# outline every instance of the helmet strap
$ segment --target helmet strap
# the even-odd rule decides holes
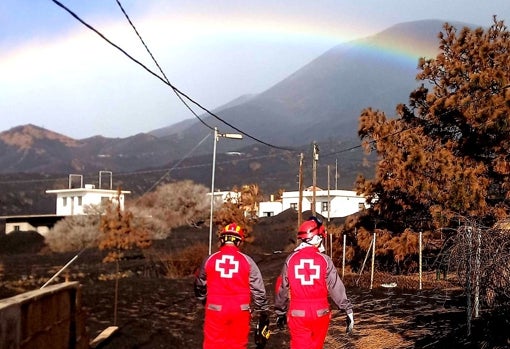
[[[233,243],[235,246],[239,246],[241,242],[241,240],[239,237],[232,235],[225,235],[221,237],[222,246],[228,242],[229,242]]]

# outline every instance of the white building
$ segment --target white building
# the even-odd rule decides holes
[[[357,195],[355,191],[341,190],[324,190],[317,188],[315,194],[315,212],[324,217],[335,218],[348,216],[368,207],[363,196]],[[274,216],[290,208],[298,211],[299,205],[299,191],[283,192],[281,200],[276,201],[262,202],[259,203],[259,217]],[[310,187],[302,192],[302,211],[312,210],[313,194],[313,189]]]
[[[54,225],[58,221],[68,216],[79,215],[85,215],[87,206],[99,206],[109,201],[119,204],[122,211],[124,208],[124,198],[126,194],[130,194],[130,191],[119,191],[111,189],[111,173],[108,171],[101,171],[110,173],[110,189],[96,189],[95,185],[89,184],[83,185],[83,177],[80,175],[69,175],[69,187],[64,189],[46,190],[46,193],[56,195],[56,214],[34,215],[25,215],[0,217],[5,220],[5,233],[7,234],[16,231],[35,231],[44,236]],[[80,180],[79,183],[73,182],[73,178]],[[101,173],[100,171],[99,184],[101,187]]]
[[[122,191],[118,194],[117,190],[105,189],[96,189],[94,185],[90,184],[86,184],[84,188],[57,189],[55,190],[46,190],[46,193],[51,194],[56,194],[56,215],[61,216],[82,215],[86,214],[84,210],[87,207],[103,205],[110,201],[117,203],[117,197],[118,197],[121,210],[124,210],[124,197],[126,194],[130,194],[130,191]]]
[[[215,191],[214,194],[214,205],[220,205],[227,202],[229,200],[230,200],[235,203],[239,199],[241,194],[240,192],[228,191]],[[210,198],[211,193],[210,192],[206,195]]]

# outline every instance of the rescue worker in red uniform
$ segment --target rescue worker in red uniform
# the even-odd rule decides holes
[[[268,305],[265,288],[261,273],[253,259],[239,250],[239,246],[244,239],[244,230],[235,223],[230,223],[220,233],[220,247],[219,251],[208,256],[204,261],[195,280],[195,295],[205,306],[204,338],[203,349],[236,349],[247,348],[248,339],[250,330],[251,310],[250,306],[251,300],[260,312],[260,316],[267,317]]]
[[[301,225],[297,237],[301,242],[287,258],[277,283],[275,297],[275,310],[277,317],[277,324],[280,329],[284,328],[287,323],[290,331],[290,349],[318,349],[323,348],[331,317],[328,294],[338,307],[346,312],[347,318],[347,332],[351,332],[354,324],[352,306],[346,294],[346,290],[330,257],[323,253],[322,241],[326,238],[326,233],[321,221],[317,217],[312,217]]]

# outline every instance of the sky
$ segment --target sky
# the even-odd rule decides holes
[[[242,95],[261,93],[336,45],[373,35],[398,23],[428,19],[463,22],[486,27],[491,25],[493,14],[510,25],[510,2],[506,0],[385,0],[361,0],[355,1],[333,0],[260,0],[254,1],[214,0],[118,0],[171,84],[209,110],[219,107]],[[51,0],[1,0],[0,5],[0,132],[22,125],[33,124],[78,140],[98,135],[115,138],[123,138],[164,127],[195,117],[164,82],[130,59]],[[58,0],[108,39],[153,72],[162,75],[124,15],[116,0]],[[199,116],[203,112],[194,107]]]

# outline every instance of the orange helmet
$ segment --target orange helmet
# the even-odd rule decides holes
[[[324,239],[326,235],[325,227],[322,225],[322,221],[316,217],[312,216],[306,221],[302,223],[299,229],[297,237],[302,240],[305,241],[312,238],[317,235],[321,236]]]
[[[241,226],[236,223],[230,223],[224,227],[220,233],[220,239],[222,244],[223,244],[229,241],[235,243],[236,245],[243,241],[244,241],[245,236],[244,235],[244,230]]]

